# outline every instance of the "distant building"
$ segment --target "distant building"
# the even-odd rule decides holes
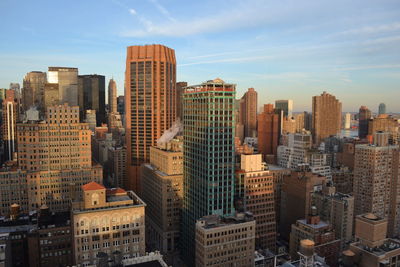
[[[368,134],[368,124],[369,120],[372,116],[372,114],[370,110],[365,106],[361,106],[359,110],[359,114],[358,118],[359,122],[359,138],[366,138]]]
[[[127,182],[125,188],[134,190],[140,194],[140,166],[149,161],[149,157],[150,147],[156,145],[157,140],[176,120],[176,67],[175,50],[162,45],[154,44],[156,45],[130,46],[127,49],[125,80],[125,118],[127,157]]]
[[[378,114],[381,115],[386,114],[386,105],[384,103],[380,103],[379,106],[378,110],[379,108]]]
[[[85,113],[85,117],[84,122],[88,124],[89,125],[89,129],[93,132],[95,132],[96,127],[97,123],[96,116],[96,111],[94,110],[86,110]]]
[[[185,89],[182,89],[188,85],[188,83],[186,82],[177,82],[176,85],[177,94],[176,95],[177,117],[181,119],[182,121],[183,117],[183,113],[182,115],[183,107],[182,100],[183,90]]]
[[[46,83],[44,86],[44,91],[43,104],[42,111],[45,111],[47,108],[48,107],[56,105],[59,105],[60,102],[59,97],[59,85],[56,83]]]
[[[181,213],[183,198],[183,142],[182,137],[180,137],[154,147],[150,147],[150,163],[147,163],[142,166],[142,196],[147,205],[146,210],[146,242],[151,251],[159,251],[165,256],[168,263],[173,264],[173,257],[177,255],[180,235]]]
[[[15,159],[15,155],[14,155],[17,150],[17,146],[18,142],[17,137],[17,122],[19,114],[18,109],[17,100],[15,97],[15,91],[11,90],[6,90],[5,94],[5,98],[2,102],[2,119],[1,130],[2,134],[1,134],[4,144],[4,161],[12,160]]]
[[[239,122],[244,125],[244,137],[256,137],[257,133],[256,134],[257,128],[257,115],[258,95],[254,88],[249,88],[247,92],[245,93],[241,99],[240,110],[240,117],[243,120]]]
[[[36,106],[42,108],[43,100],[45,95],[44,92],[44,87],[47,80],[46,72],[33,71],[26,74],[23,80],[22,99],[22,103],[24,111],[28,109],[32,106]]]
[[[281,115],[276,113],[277,112],[274,108],[272,104],[264,105],[264,109],[262,113],[258,114],[258,119],[257,117],[258,125],[258,149],[265,159],[268,155],[273,155],[276,159],[277,153],[277,149],[279,142],[281,131]]]
[[[121,188],[107,189],[103,186],[95,182],[91,182],[82,186],[82,201],[73,203],[72,210],[73,239],[74,251],[74,263],[82,266],[93,265],[97,265],[101,259],[98,255],[104,255],[105,259],[114,258],[114,264],[120,264],[123,260],[145,255],[145,208],[146,204],[132,191],[127,192]]]
[[[244,212],[247,211],[252,213],[256,222],[255,238],[256,242],[256,248],[268,249],[275,252],[276,244],[276,225],[274,189],[273,176],[267,169],[266,165],[262,161],[262,154],[246,155],[242,154],[240,169],[236,171],[236,201],[238,201],[242,204],[236,206]]]
[[[344,129],[350,129],[351,127],[351,115],[350,113],[346,113],[345,116],[344,125]]]
[[[313,113],[312,116],[313,142],[317,146],[326,138],[332,135],[338,135],[341,129],[342,106],[341,102],[334,96],[325,92],[319,96],[314,96],[312,100],[313,105],[312,106]]]
[[[399,128],[399,124],[398,120],[386,114],[382,114],[374,118],[369,119],[368,124],[368,135],[372,137],[376,132],[385,132],[389,133],[389,140],[390,144],[399,144],[400,137]]]
[[[124,115],[125,113],[125,98],[122,94],[122,96],[118,96],[117,99],[117,110],[119,114]]]
[[[336,190],[338,193],[347,194],[353,194],[353,183],[354,177],[353,172],[349,167],[345,166],[340,166],[342,167],[333,168],[332,171],[332,181],[335,186]]]
[[[227,217],[221,217],[218,215],[212,215],[203,217],[197,220],[196,224],[195,245],[195,262],[197,267],[208,266],[241,266],[245,267],[254,265],[254,254],[255,248],[254,241],[256,224],[252,216],[245,214],[238,214],[237,216]]]
[[[105,76],[101,75],[93,74],[95,75],[78,75],[78,101],[80,109],[80,117],[82,121],[86,110],[96,110],[96,125],[98,126],[106,122],[105,96]]]
[[[110,184],[114,186],[115,187],[123,187],[126,181],[126,147],[118,146],[114,146],[116,147],[112,147],[108,148],[108,162],[106,166],[108,166],[109,172],[108,170]]]
[[[67,103],[71,106],[79,106],[78,97],[78,68],[60,67],[48,67],[48,83],[54,83],[58,84],[59,88],[59,104]]]
[[[109,113],[117,113],[117,85],[114,79],[110,79],[109,81],[108,88],[108,101]]]
[[[283,112],[283,116],[291,118],[292,117],[293,109],[293,100],[276,100],[275,103],[275,109],[284,111]]]

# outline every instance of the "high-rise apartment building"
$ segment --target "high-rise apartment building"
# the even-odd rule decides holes
[[[117,113],[117,85],[114,79],[110,79],[109,81],[108,88],[108,101],[109,113]]]
[[[48,67],[48,83],[57,83],[59,87],[59,104],[67,103],[71,106],[79,106],[78,93],[78,68],[60,67]]]
[[[358,118],[359,122],[359,137],[362,138],[366,138],[368,134],[368,124],[369,120],[372,116],[372,114],[370,110],[365,106],[361,106],[359,110],[359,114]]]
[[[127,157],[127,171],[128,183],[125,187],[140,193],[139,169],[142,163],[148,162],[150,147],[155,145],[158,138],[162,135],[164,131],[170,128],[172,124],[176,119],[176,63],[174,50],[161,45],[147,45],[143,46],[131,46],[127,48],[127,52],[125,78],[125,113]]]
[[[341,102],[334,96],[325,92],[324,92],[319,96],[314,96],[312,100],[312,109],[313,111],[312,118],[313,140],[314,144],[318,145],[326,138],[332,135],[336,135],[341,131],[342,106]]]
[[[196,220],[204,216],[213,214],[224,215],[234,215],[234,209],[235,178],[234,170],[235,166],[234,133],[234,117],[235,85],[226,83],[220,79],[215,79],[198,85],[186,87],[183,96],[184,162],[184,194],[182,224],[182,253],[186,262],[194,265],[194,249],[195,227]]]
[[[151,251],[158,250],[165,256],[168,263],[173,264],[173,257],[177,255],[180,235],[181,213],[183,198],[183,142],[182,137],[178,137],[150,149],[150,163],[143,164],[141,173],[143,182],[142,191],[143,200],[146,202],[146,243]]]
[[[387,145],[387,137],[386,142],[380,145],[377,141],[374,145],[356,145],[355,152],[354,182],[355,212],[356,216],[365,213],[373,213],[378,216],[384,218],[388,218],[388,232],[390,236],[397,236],[400,230],[398,226],[400,222],[400,196],[398,193],[400,189],[399,174],[399,146]]]
[[[44,95],[44,87],[47,80],[45,72],[33,71],[26,74],[23,80],[22,101],[23,109],[28,110],[32,106],[36,106],[40,108],[42,107]]]
[[[275,103],[275,109],[282,110],[283,112],[283,116],[291,118],[292,117],[293,109],[293,100],[276,100]]]
[[[17,122],[19,113],[18,110],[18,106],[17,101],[15,97],[15,90],[6,90],[5,94],[5,98],[2,102],[2,121],[1,128],[2,136],[4,144],[4,161],[12,160],[15,158],[14,154],[17,150]]]
[[[183,113],[182,115],[183,107],[183,95],[184,87],[185,87],[189,84],[186,82],[177,82],[176,87],[177,92],[176,101],[176,113],[178,118],[183,119]]]
[[[351,115],[350,113],[346,113],[345,116],[344,125],[344,129],[350,129],[351,127]]]
[[[258,119],[257,117],[258,125],[258,149],[261,154],[265,157],[269,155],[274,155],[276,158],[277,152],[277,148],[279,144],[280,135],[281,131],[281,114],[277,114],[272,104],[264,105],[264,109],[262,113],[258,114]]]
[[[216,267],[223,266],[242,266],[240,267],[254,266],[254,253],[255,249],[254,242],[256,223],[250,214],[239,213],[237,216],[223,217],[222,218],[218,215],[211,215],[200,218],[196,223],[195,246],[195,266],[199,267],[212,266]]]
[[[304,218],[309,214],[311,207],[312,193],[321,189],[322,185],[326,183],[326,177],[312,173],[308,171],[304,171],[292,171],[290,175],[284,177],[282,188],[282,196],[281,217],[280,230],[282,237],[288,239],[291,227],[297,220]]]
[[[78,202],[74,202],[72,206],[73,243],[74,247],[74,264],[81,266],[89,266],[87,265],[104,266],[99,263],[104,257],[107,263],[109,258],[113,258],[113,265],[119,266],[123,260],[145,255],[145,208],[146,204],[132,191],[126,191],[120,188],[107,189],[103,186],[95,182],[91,182],[82,186],[82,200]]]
[[[78,75],[78,100],[80,111],[80,117],[82,121],[86,110],[96,110],[96,122],[97,126],[101,125],[102,123],[106,123],[105,97],[105,76],[101,75],[93,74],[95,75]]]
[[[379,106],[378,110],[378,114],[381,115],[386,114],[386,105],[384,103],[380,103]]]
[[[255,239],[257,248],[268,249],[275,252],[276,242],[276,225],[274,189],[274,181],[273,176],[267,169],[266,164],[262,162],[262,154],[246,155],[242,154],[240,169],[236,171],[236,201],[240,202],[241,209],[252,213],[256,222]]]
[[[240,116],[242,119],[241,123],[244,125],[244,136],[247,137],[255,137],[257,133],[256,134],[257,128],[257,117],[258,95],[254,88],[249,88],[247,92],[245,93],[241,99],[241,103],[240,110],[241,115]]]

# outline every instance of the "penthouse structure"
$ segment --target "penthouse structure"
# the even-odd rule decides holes
[[[107,262],[111,261],[115,264],[121,264],[122,260],[145,255],[145,203],[132,191],[126,191],[120,188],[108,189],[101,185],[95,182],[91,182],[82,186],[82,201],[73,203],[72,210],[73,239],[74,253],[74,263],[81,266],[96,265],[103,259]]]

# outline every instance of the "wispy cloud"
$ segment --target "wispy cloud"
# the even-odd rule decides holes
[[[137,14],[136,10],[132,8],[130,8],[129,11],[130,14],[135,15]]]
[[[366,26],[359,28],[351,29],[340,32],[335,35],[363,35],[368,34],[366,35],[390,32],[391,32],[400,30],[400,22],[395,22],[395,23],[370,26]]]
[[[400,64],[384,64],[380,65],[363,65],[344,67],[340,67],[335,70],[346,71],[354,71],[361,70],[380,69],[400,69]]]
[[[185,66],[197,65],[210,64],[222,63],[237,62],[250,62],[263,60],[270,59],[274,58],[276,56],[259,56],[261,55],[257,56],[240,57],[232,58],[233,57],[218,59],[215,60],[201,61],[189,63],[179,64],[180,67]]]
[[[176,22],[176,19],[175,18],[171,16],[170,12],[156,0],[148,0],[166,17],[166,18],[172,22]]]

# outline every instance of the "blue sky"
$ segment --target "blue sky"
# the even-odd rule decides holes
[[[10,82],[22,82],[23,76],[31,70],[47,71],[48,66],[78,67],[80,74],[102,74],[109,78],[113,76],[117,81],[119,93],[123,94],[126,46],[159,43],[175,49],[177,60],[177,80],[192,84],[219,77],[228,82],[236,83],[239,97],[249,87],[254,87],[259,93],[259,105],[273,102],[277,99],[293,99],[295,111],[311,110],[311,97],[326,91],[337,96],[343,104],[343,111],[357,111],[360,105],[366,105],[375,112],[380,102],[386,103],[388,111],[400,112],[400,0],[351,0],[302,0],[263,1],[259,0],[237,1],[231,0],[180,1],[174,0],[80,0],[60,1],[40,0],[30,1],[0,0],[0,87],[8,87]]]

